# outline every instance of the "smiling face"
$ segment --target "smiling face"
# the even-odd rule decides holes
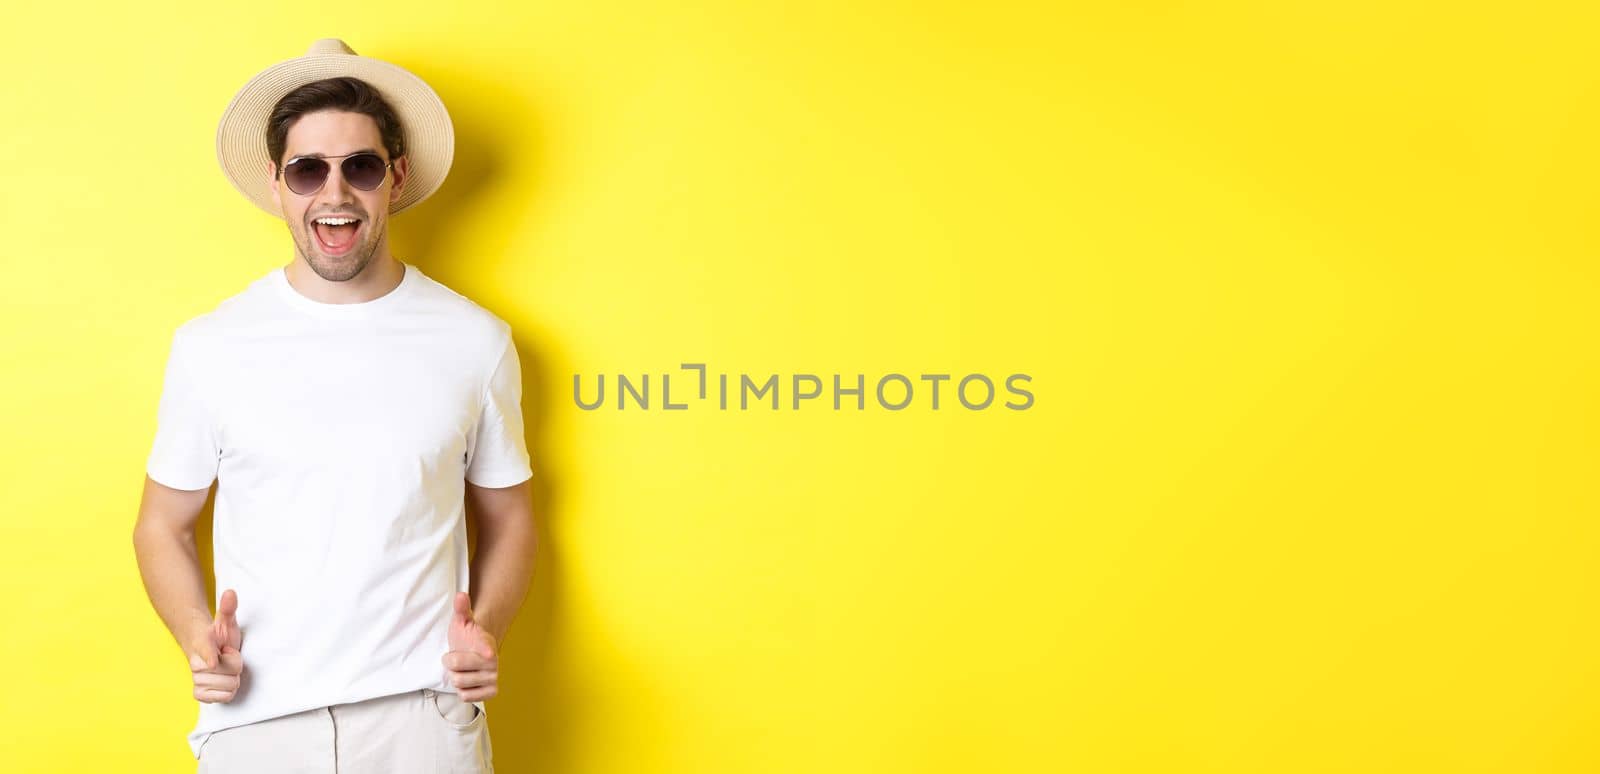
[[[344,282],[359,275],[374,258],[388,256],[387,231],[390,204],[399,198],[408,173],[408,160],[404,155],[395,159],[381,186],[365,192],[346,181],[341,167],[346,155],[368,150],[389,161],[376,122],[365,114],[334,110],[321,110],[304,114],[289,128],[283,164],[298,157],[322,154],[331,168],[321,189],[309,194],[298,194],[288,188],[269,164],[266,172],[273,197],[288,226],[297,251],[315,273],[327,281]],[[336,227],[320,225],[314,221],[333,215],[356,219],[355,224]]]

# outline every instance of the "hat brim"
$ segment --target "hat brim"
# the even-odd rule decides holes
[[[375,87],[398,115],[404,137],[409,176],[400,196],[390,204],[390,214],[398,213],[426,199],[442,185],[452,163],[454,146],[453,124],[441,99],[423,80],[399,66],[381,60],[350,54],[314,54],[287,60],[263,70],[246,83],[227,106],[218,125],[216,144],[218,161],[231,184],[257,206],[278,218],[283,214],[274,206],[267,171],[270,162],[265,133],[270,112],[284,95],[305,84],[322,79],[345,76],[357,78]]]

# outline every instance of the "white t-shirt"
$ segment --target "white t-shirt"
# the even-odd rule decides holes
[[[187,738],[197,758],[210,732],[306,710],[425,688],[452,692],[442,661],[455,592],[469,589],[463,481],[486,487],[510,487],[532,476],[523,432],[520,365],[508,323],[405,263],[403,281],[392,291],[367,303],[331,304],[310,300],[290,286],[281,266],[175,330],[146,473],[160,484],[191,491],[216,483],[213,535],[216,590],[235,589],[245,669],[240,689],[230,703],[199,703],[198,723]]]

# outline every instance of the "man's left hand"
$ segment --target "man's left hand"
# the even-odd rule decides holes
[[[487,699],[497,694],[498,674],[498,660],[496,638],[474,620],[470,597],[466,592],[457,592],[454,602],[454,614],[449,628],[448,639],[449,650],[442,659],[450,683],[456,687],[462,700],[469,702]]]

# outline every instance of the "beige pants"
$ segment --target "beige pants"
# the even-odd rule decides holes
[[[441,774],[492,774],[492,755],[485,713],[453,693],[423,689],[354,703],[333,705],[214,732],[200,747],[198,774]]]

